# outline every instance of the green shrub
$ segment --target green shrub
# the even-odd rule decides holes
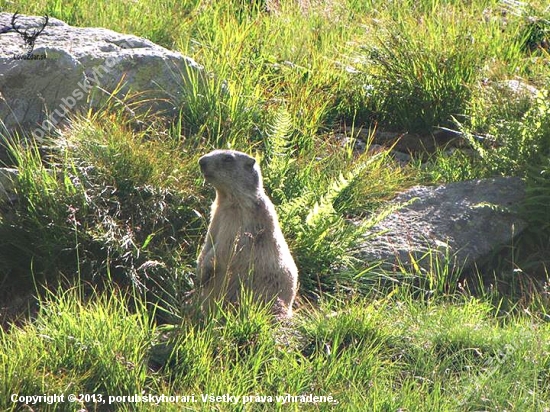
[[[480,140],[478,136],[467,130],[465,135],[472,146],[477,152],[487,170],[491,174],[516,175],[525,176],[529,169],[540,167],[550,154],[550,104],[548,100],[548,94],[547,90],[541,90],[534,99],[528,101],[522,100],[517,100],[511,104],[510,110],[516,110],[519,104],[523,113],[519,117],[511,116],[502,116],[487,118],[488,125],[485,126],[485,138]],[[502,114],[502,109],[497,109]]]
[[[264,171],[266,184],[276,204],[280,222],[292,249],[300,271],[301,292],[310,296],[319,294],[325,291],[334,291],[341,287],[350,287],[356,283],[352,275],[356,259],[354,255],[356,247],[363,241],[367,225],[373,225],[372,220],[365,224],[357,224],[348,219],[354,213],[368,215],[374,207],[372,203],[362,197],[364,189],[372,186],[371,180],[376,181],[379,188],[385,187],[386,193],[391,192],[392,180],[399,182],[402,177],[398,169],[381,174],[382,164],[391,165],[386,151],[373,156],[365,155],[356,159],[348,151],[342,151],[340,156],[325,155],[324,159],[316,158],[307,158],[305,152],[300,160],[294,157],[291,133],[293,126],[291,116],[284,110],[280,110],[275,117],[269,139],[266,143],[266,155]],[[359,213],[360,205],[366,205]]]
[[[113,119],[102,117],[76,121],[70,133],[46,144],[41,150],[48,153],[44,160],[35,145],[12,144],[10,149],[20,173],[15,184],[19,201],[12,217],[3,220],[0,226],[2,252],[6,266],[6,281],[24,289],[35,280],[56,284],[62,279],[70,282],[76,279],[100,284],[113,280],[145,290],[156,289],[155,284],[171,285],[174,277],[188,277],[186,266],[194,261],[197,245],[180,241],[180,237],[198,238],[202,222],[198,219],[195,210],[198,199],[189,191],[189,182],[194,182],[195,176],[182,166],[196,159],[183,159],[174,151],[167,151],[170,143],[135,135]]]

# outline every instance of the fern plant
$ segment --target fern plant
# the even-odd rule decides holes
[[[267,163],[264,168],[266,179],[266,185],[275,199],[281,224],[292,249],[301,274],[300,280],[302,292],[310,296],[334,290],[343,284],[348,286],[352,281],[352,276],[347,277],[345,268],[352,268],[355,262],[353,251],[365,232],[364,225],[352,223],[346,219],[343,213],[335,208],[335,202],[343,192],[349,189],[362,174],[369,161],[352,164],[348,172],[332,176],[329,170],[316,171],[316,163],[320,161],[314,158],[306,163],[293,157],[294,153],[291,139],[292,119],[286,110],[280,109],[274,118],[269,140],[266,144],[266,155]]]
[[[496,137],[491,146],[480,140],[464,126],[459,124],[464,136],[472,147],[476,151],[487,170],[491,174],[521,175],[525,176],[530,168],[538,168],[538,165],[543,165],[550,153],[550,104],[548,100],[549,94],[547,90],[540,90],[530,104],[530,106],[520,118],[497,118],[492,120],[488,128],[488,134]]]
[[[272,125],[268,134],[268,138],[265,143],[268,163],[264,169],[264,175],[271,188],[271,194],[276,201],[283,202],[287,200],[287,189],[286,184],[289,179],[295,160],[293,157],[292,143],[290,139],[293,125],[291,116],[285,108],[281,108],[275,113]]]

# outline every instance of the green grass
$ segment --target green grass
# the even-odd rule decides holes
[[[19,13],[49,15],[79,26],[100,26],[141,36],[190,56],[203,66],[208,76],[192,78],[178,117],[169,124],[150,115],[128,119],[119,101],[109,101],[101,111],[73,116],[71,126],[36,146],[19,136],[6,136],[9,164],[20,171],[14,185],[19,200],[0,221],[0,302],[2,325],[0,336],[0,410],[20,410],[24,405],[10,400],[11,395],[101,394],[104,400],[31,406],[38,410],[151,410],[151,403],[109,402],[109,395],[194,395],[196,403],[162,403],[162,410],[285,410],[462,411],[495,410],[542,411],[550,408],[548,301],[548,210],[550,205],[549,6],[490,0],[397,2],[342,0],[312,1],[307,8],[286,0],[276,9],[264,10],[267,2],[234,0],[135,1],[18,1]],[[259,158],[267,191],[274,202],[285,234],[300,271],[300,296],[294,320],[275,325],[265,309],[250,303],[199,320],[192,305],[195,260],[206,230],[213,190],[205,185],[197,166],[197,158],[215,147],[241,149]],[[497,288],[476,279],[464,285],[460,275],[435,260],[428,271],[403,269],[391,274],[357,259],[354,253],[366,228],[387,213],[383,202],[415,183],[433,184],[497,175],[513,175],[525,178],[529,192],[523,211],[530,230],[476,275],[482,280],[493,277],[508,288]],[[462,131],[468,151],[449,152],[445,146],[402,167],[386,148],[358,155],[342,136],[355,137],[360,129],[431,134],[441,126]],[[339,403],[279,404],[256,398],[242,405],[243,396],[277,396],[330,395]],[[535,96],[514,93],[505,84],[511,78],[539,88]],[[201,394],[241,396],[239,404],[203,402]],[[13,2],[0,1],[1,9],[15,13]]]
[[[221,312],[202,325],[186,322],[175,328],[155,327],[146,305],[138,304],[130,311],[119,291],[111,290],[110,296],[96,294],[84,303],[76,290],[51,295],[40,301],[41,309],[33,322],[0,336],[1,409],[16,409],[18,404],[8,401],[11,394],[95,393],[103,395],[105,402],[84,402],[88,410],[150,410],[151,404],[119,403],[108,405],[109,397],[137,394],[195,396],[195,403],[187,404],[191,409],[248,410],[275,410],[289,408],[295,410],[329,410],[335,407],[329,403],[276,405],[276,395],[303,395],[332,396],[342,410],[357,410],[368,405],[369,410],[502,410],[543,410],[550,401],[550,394],[547,387],[550,331],[546,322],[522,315],[499,319],[490,305],[479,300],[467,298],[450,303],[445,301],[421,302],[413,300],[398,290],[387,298],[324,299],[318,307],[301,307],[292,323],[274,326],[267,311],[251,304],[236,311]],[[239,405],[202,402],[201,394],[224,395],[240,396]],[[273,396],[273,403],[258,401],[242,406],[243,396]],[[164,403],[162,409],[181,410],[182,404]],[[74,404],[58,404],[58,410],[73,410]],[[39,410],[53,410],[54,406],[42,403]]]

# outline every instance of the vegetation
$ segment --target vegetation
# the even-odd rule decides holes
[[[287,408],[277,396],[293,395],[290,410],[547,410],[550,406],[550,357],[547,291],[550,232],[550,110],[548,86],[550,79],[550,4],[482,0],[395,2],[344,0],[309,1],[149,0],[141,2],[24,0],[17,4],[20,14],[46,14],[78,26],[100,26],[141,36],[194,58],[211,76],[192,78],[177,120],[128,115],[124,101],[110,101],[103,110],[72,115],[70,126],[36,145],[19,136],[3,136],[9,157],[5,165],[19,169],[15,186],[19,201],[0,220],[0,410],[18,410],[26,404],[41,410],[150,410],[153,403],[108,398],[140,395],[195,396],[184,403],[164,402],[163,410],[270,410]],[[254,154],[260,160],[269,192],[300,270],[300,302],[295,319],[275,326],[264,308],[249,303],[232,310],[221,309],[208,319],[196,319],[192,305],[195,260],[206,229],[213,191],[204,185],[196,163],[199,156],[214,148],[230,147]],[[516,175],[526,180],[528,195],[523,211],[530,229],[487,268],[479,268],[479,280],[464,284],[444,266],[435,264],[430,274],[402,272],[399,284],[383,282],[392,274],[358,261],[354,253],[366,228],[385,214],[384,201],[415,183],[429,184],[500,175]],[[403,166],[394,160],[390,148],[357,153],[352,147],[359,132],[381,130],[429,135],[443,128],[461,131],[470,150],[449,152],[444,146]],[[96,394],[75,403],[41,400],[37,406],[17,395]],[[201,394],[240,396],[238,404],[201,398]],[[486,282],[493,277],[510,283],[506,294]],[[13,2],[0,1],[0,8],[12,12]],[[333,397],[329,398],[307,403],[309,395]],[[519,91],[510,86],[510,79],[523,86]]]

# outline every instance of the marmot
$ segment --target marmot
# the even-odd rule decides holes
[[[215,150],[199,159],[200,168],[207,183],[211,184],[216,190],[216,197],[211,209],[211,218],[205,241],[197,261],[197,275],[201,289],[200,295],[203,309],[209,310],[215,300],[223,298],[226,302],[237,303],[244,288],[263,302],[273,304],[272,311],[279,318],[287,318],[292,316],[292,307],[297,291],[298,270],[280,228],[274,206],[264,191],[260,167],[254,158],[244,153],[231,150]]]

